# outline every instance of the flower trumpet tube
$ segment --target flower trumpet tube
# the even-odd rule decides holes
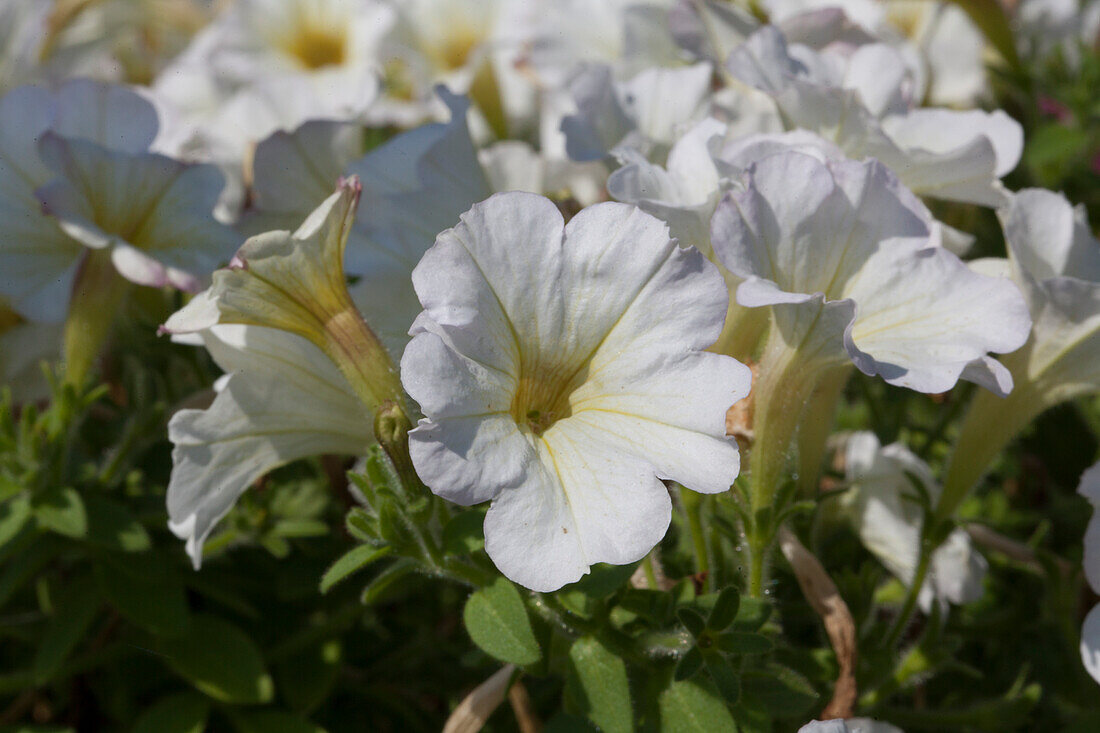
[[[968,408],[945,476],[944,491],[936,513],[941,518],[947,518],[986,471],[990,463],[1019,431],[1045,410],[1056,404],[1100,391],[1100,243],[1091,234],[1083,209],[1074,209],[1061,195],[1038,189],[1020,191],[1000,213],[1010,260],[986,260],[977,265],[1012,279],[1025,294],[1034,324],[1025,347],[1004,360],[1016,387],[1004,400],[980,392]]]

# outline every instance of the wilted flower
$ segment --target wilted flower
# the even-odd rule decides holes
[[[495,195],[464,214],[459,226],[442,233],[412,275],[424,308],[402,360],[402,382],[427,416],[410,435],[410,450],[418,474],[435,493],[463,505],[493,500],[485,521],[486,551],[505,575],[535,590],[551,590],[578,579],[596,562],[628,563],[640,558],[662,538],[670,520],[670,496],[659,478],[673,479],[694,490],[711,493],[727,490],[738,472],[738,449],[725,435],[725,411],[749,391],[749,370],[731,358],[700,352],[718,336],[726,308],[725,288],[716,270],[697,251],[680,249],[659,221],[631,206],[603,203],[583,210],[566,225],[556,207],[546,198],[517,192]]]

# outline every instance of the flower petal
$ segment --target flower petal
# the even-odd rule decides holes
[[[167,494],[170,525],[180,538],[187,539],[187,549],[196,567],[201,563],[203,542],[215,525],[253,481],[278,466],[303,457],[326,453],[358,454],[364,451],[373,435],[371,419],[338,369],[320,350],[300,337],[273,329],[232,325],[215,327],[205,334],[206,346],[229,377],[208,410],[180,410],[169,423],[169,438],[174,444],[172,473]]]
[[[583,576],[592,564],[600,562],[623,564],[640,559],[662,538],[671,519],[671,503],[666,488],[653,475],[650,465],[605,445],[602,431],[568,419],[552,426],[537,443],[538,456],[529,467],[523,484],[504,491],[494,500],[485,520],[486,551],[500,570],[511,579],[538,592],[552,591]]]

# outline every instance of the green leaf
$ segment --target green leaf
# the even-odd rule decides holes
[[[618,606],[648,620],[656,625],[663,625],[671,620],[673,600],[671,594],[661,591],[649,589],[627,588],[622,593],[618,600]]]
[[[463,614],[464,623],[474,643],[494,658],[519,665],[533,664],[541,659],[542,654],[537,642],[521,596],[513,584],[503,577],[498,577],[490,584],[472,594],[466,603]]]
[[[635,562],[627,565],[612,565],[604,563],[593,565],[589,574],[578,581],[564,587],[563,591],[576,591],[594,599],[602,599],[611,595],[628,581],[635,571],[639,563]]]
[[[82,498],[74,489],[67,487],[49,492],[41,497],[34,505],[35,516],[39,526],[43,529],[76,539],[80,539],[86,536],[88,523],[86,510]]]
[[[740,595],[737,589],[732,587],[727,587],[722,590],[706,621],[706,628],[715,631],[723,631],[732,624],[738,612],[740,604]]]
[[[320,593],[325,594],[334,586],[351,575],[365,568],[392,553],[392,547],[386,546],[381,548],[364,544],[355,547],[336,560],[323,575],[320,584]]]
[[[741,599],[740,606],[732,626],[734,630],[745,632],[755,632],[765,624],[772,613],[772,605],[767,601],[755,598],[746,597]]]
[[[31,516],[31,505],[28,495],[21,494],[0,505],[0,547],[4,546],[19,534]]]
[[[365,510],[356,506],[348,512],[345,521],[345,525],[348,532],[352,537],[361,542],[376,542],[380,537],[377,524],[377,519]]]
[[[443,530],[442,539],[444,551],[451,555],[466,555],[475,553],[484,547],[484,533],[483,528],[485,512],[478,510],[467,510],[456,515],[448,521]]]
[[[78,580],[58,602],[56,612],[48,624],[36,650],[31,671],[37,684],[44,684],[51,680],[71,652],[83,638],[100,611],[102,599],[94,583],[88,577],[82,581]]]
[[[210,710],[210,706],[206,699],[194,693],[181,693],[162,698],[142,713],[130,733],[204,733]]]
[[[585,637],[574,642],[569,651],[570,666],[566,686],[566,695],[578,712],[582,713],[602,731],[609,733],[630,733],[633,729],[633,710],[625,664],[621,659],[593,638]]]
[[[89,496],[85,502],[88,525],[88,540],[106,548],[126,552],[143,552],[151,547],[151,540],[145,528],[136,520],[125,506],[114,501],[99,496]]]
[[[237,713],[232,716],[236,726],[241,733],[326,733],[323,728],[305,719],[286,712],[275,710],[258,710],[249,712]]]
[[[167,664],[199,690],[220,701],[245,704],[265,703],[271,700],[274,692],[272,679],[266,671],[261,653],[253,641],[237,627],[217,617],[203,615],[194,617],[187,633],[177,638],[159,640],[159,650],[166,658]]]
[[[418,563],[408,558],[401,558],[384,569],[368,582],[360,597],[361,604],[368,605],[376,602],[381,598],[398,582],[416,572]]]
[[[728,660],[718,652],[712,652],[704,654],[704,660],[708,671],[717,689],[727,704],[732,705],[736,704],[740,697],[741,691],[740,683],[737,674]]]
[[[720,634],[716,640],[716,646],[724,652],[732,654],[761,654],[769,652],[774,648],[773,642],[767,637],[758,633],[733,631]]]
[[[787,718],[799,717],[807,713],[817,700],[819,695],[807,679],[793,670],[777,664],[771,664],[764,670],[756,670],[746,671],[742,676],[742,684],[745,696],[753,699],[769,713],[776,717]]]
[[[662,733],[711,733],[736,730],[733,718],[724,702],[715,693],[709,684],[705,686],[695,681],[675,681],[661,693],[658,700]]]
[[[704,632],[706,628],[706,622],[702,616],[695,610],[688,608],[681,608],[677,613],[678,618],[688,631],[696,638],[700,637]]]
[[[702,652],[697,646],[693,646],[688,651],[680,660],[677,665],[674,672],[674,680],[679,681],[685,680],[691,678],[702,668],[704,661]]]
[[[316,708],[324,702],[331,692],[337,680],[340,670],[342,655],[342,647],[339,639],[331,639],[322,643],[316,644],[299,653],[282,660],[276,667],[275,671],[280,693],[286,700],[290,708],[297,712],[306,713]]]
[[[159,636],[173,636],[181,634],[186,630],[191,619],[184,586],[174,567],[154,554],[124,556],[125,560],[107,560],[96,568],[100,586],[109,601],[128,619],[149,632]]]

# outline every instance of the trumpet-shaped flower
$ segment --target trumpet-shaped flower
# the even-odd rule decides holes
[[[21,87],[0,99],[0,211],[4,214],[0,223],[0,294],[9,298],[16,310],[32,320],[55,321],[64,318],[77,272],[92,250],[104,250],[121,276],[139,284],[197,289],[197,276],[210,271],[231,252],[236,235],[213,219],[212,211],[222,187],[222,175],[212,166],[188,165],[146,151],[157,134],[157,116],[151,104],[125,88],[74,80],[53,93],[34,87]]]
[[[1004,361],[1017,387],[1006,400],[992,400],[980,393],[968,409],[945,479],[945,493],[939,509],[945,517],[981,477],[992,460],[1017,433],[1044,410],[1058,403],[1100,391],[1100,243],[1091,233],[1083,208],[1073,208],[1063,196],[1045,190],[1029,189],[1014,195],[1009,205],[1000,212],[1010,259],[981,261],[976,265],[1012,279],[1025,294],[1033,323],[1027,345]]]
[[[885,44],[867,43],[847,55],[815,51],[799,44],[788,46],[782,34],[773,27],[764,27],[731,54],[726,66],[737,78],[773,96],[789,129],[803,128],[823,136],[853,158],[875,157],[891,168],[907,187],[919,195],[999,207],[1007,196],[998,179],[1012,170],[1020,159],[1023,143],[1022,128],[1003,112],[961,111],[931,108],[915,108],[917,86],[901,54]]]
[[[1092,506],[1093,513],[1085,534],[1083,564],[1086,579],[1094,592],[1100,593],[1100,462],[1085,471],[1081,477],[1078,492],[1087,499]],[[1100,605],[1096,605],[1087,615],[1082,628],[1080,649],[1084,666],[1090,675],[1100,683]]]
[[[735,292],[739,305],[771,308],[772,328],[760,362],[761,378],[755,391],[753,481],[754,508],[764,507],[783,480],[789,448],[805,415],[806,425],[827,426],[850,364],[895,385],[931,393],[947,391],[962,377],[1004,393],[1012,387],[1005,369],[986,353],[1014,351],[1026,340],[1030,322],[1022,295],[1010,282],[973,273],[959,258],[941,246],[923,205],[879,162],[823,161],[799,152],[784,152],[764,158],[747,169],[742,189],[729,192],[718,206],[712,221],[712,240],[717,256],[731,273],[744,279]],[[811,430],[812,440],[800,446],[801,459],[817,464],[828,432]],[[829,386],[819,399],[813,394],[822,385]],[[808,472],[816,476],[818,465],[807,465]]]
[[[816,357],[824,361],[850,359],[865,374],[882,376],[889,383],[931,393],[947,391],[958,379],[973,376],[972,362],[980,361],[1002,378],[996,381],[1005,388],[1003,370],[983,358],[988,352],[1009,353],[1024,344],[1030,322],[1022,295],[1009,282],[976,274],[950,252],[939,246],[922,205],[879,162],[822,162],[805,154],[793,152],[769,156],[748,169],[743,190],[729,193],[717,209],[712,226],[715,251],[727,269],[746,280],[737,288],[737,302],[748,307],[773,306],[780,335],[789,344],[820,349]]]
[[[580,578],[594,562],[628,563],[640,558],[662,538],[670,520],[670,498],[659,478],[675,480],[698,492],[726,491],[739,470],[738,450],[725,435],[725,411],[749,392],[749,370],[731,358],[702,352],[719,334],[726,308],[725,287],[716,269],[698,252],[679,248],[663,223],[631,206],[607,203],[585,208],[566,225],[556,207],[544,197],[514,192],[494,195],[465,214],[457,227],[441,233],[412,275],[423,309],[402,359],[402,382],[426,415],[409,437],[413,463],[424,482],[438,495],[464,505],[493,500],[485,521],[486,551],[506,576],[534,590],[549,591]]]
[[[273,231],[248,239],[227,269],[216,271],[212,285],[169,319],[162,330],[175,334],[199,334],[215,360],[226,372],[213,405],[205,411],[185,410],[173,416],[168,433],[175,446],[168,502],[172,530],[188,541],[187,549],[197,566],[205,537],[252,481],[285,462],[320,453],[361,453],[373,436],[373,411],[387,401],[399,407],[403,399],[392,363],[354,307],[347,292],[342,265],[344,251],[359,197],[358,181],[345,181],[295,232]]]
[[[912,585],[917,570],[921,549],[922,511],[918,504],[904,499],[905,495],[916,493],[909,476],[919,480],[933,501],[939,496],[940,488],[927,464],[898,442],[882,447],[873,432],[858,432],[848,438],[845,454],[845,472],[851,488],[841,497],[845,511],[864,544],[894,576],[907,585]],[[955,529],[932,555],[930,569],[918,596],[922,609],[927,613],[933,602],[961,604],[977,600],[982,592],[982,580],[988,568],[986,560],[971,547],[969,536],[962,529]]]

